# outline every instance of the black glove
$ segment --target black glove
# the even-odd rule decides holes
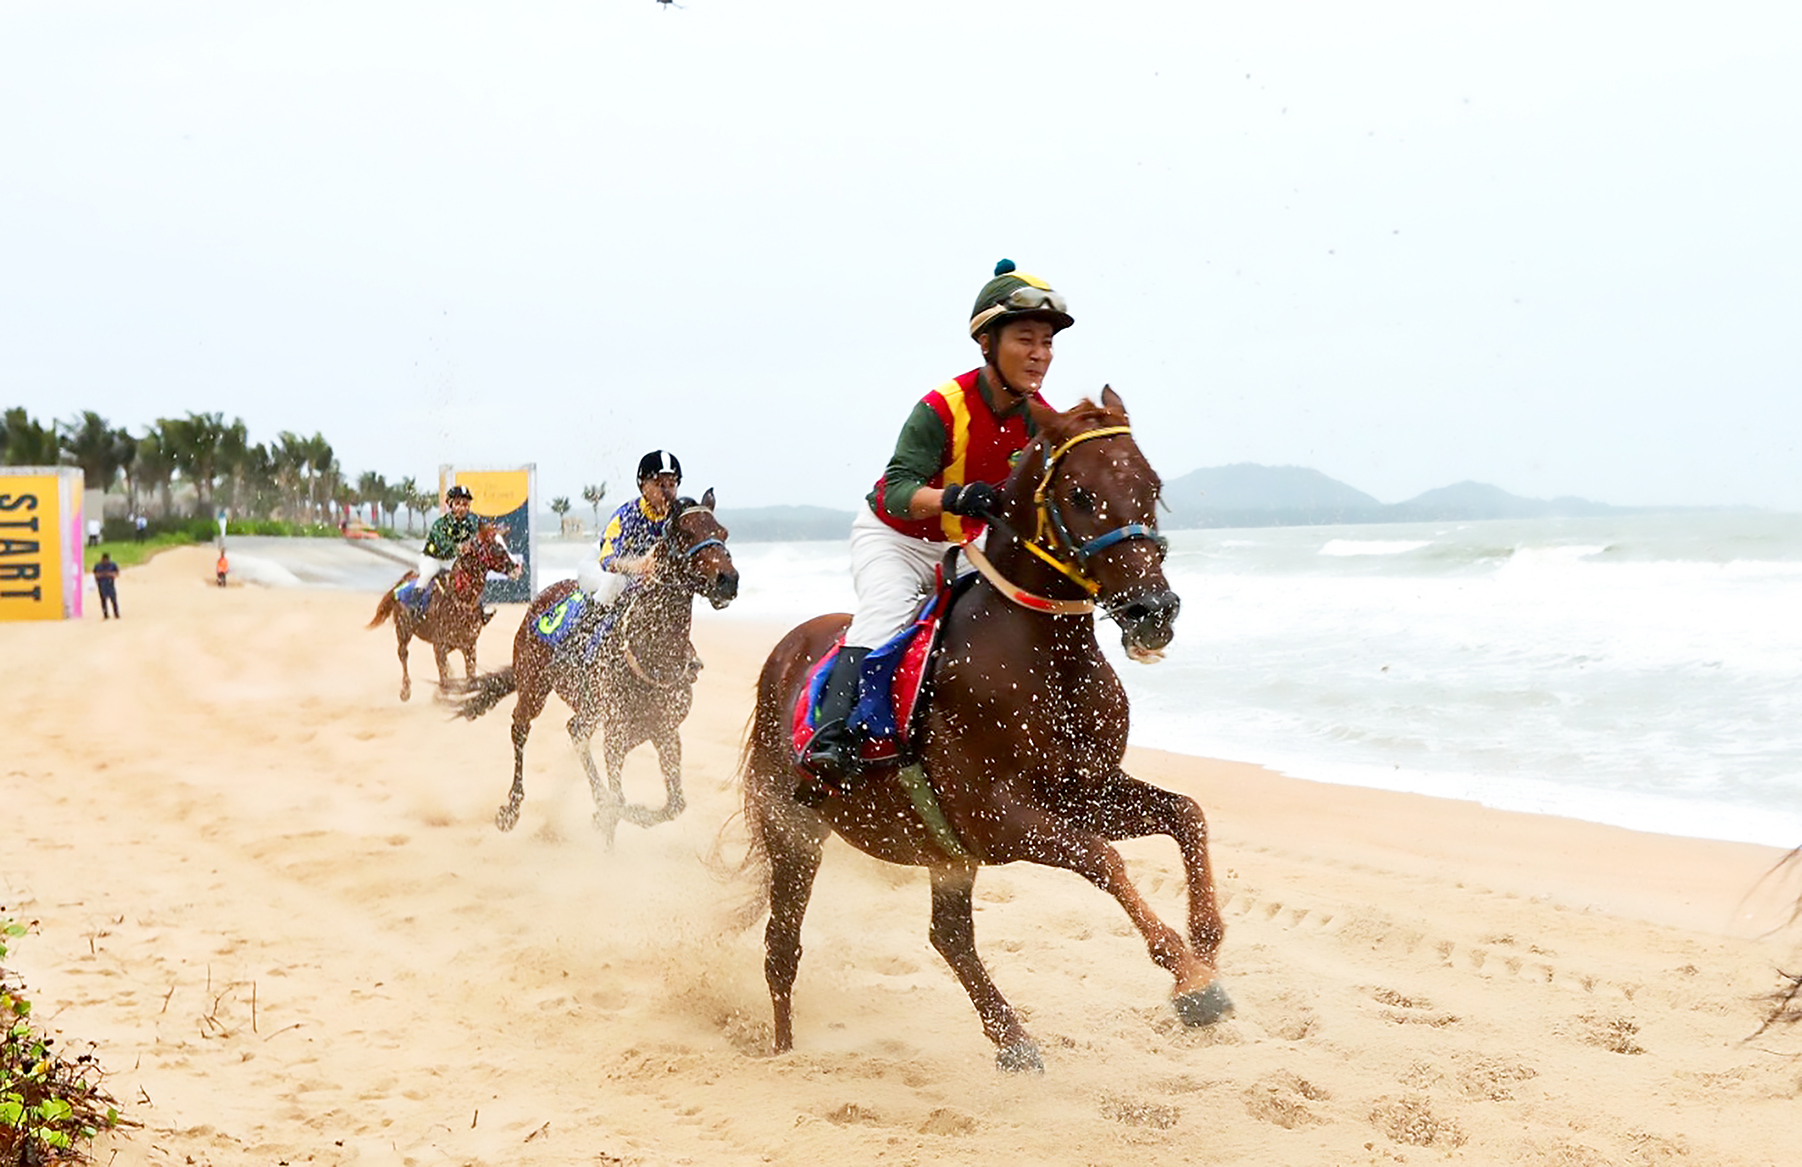
[[[998,500],[996,489],[987,483],[979,481],[966,484],[953,484],[945,488],[942,497],[942,506],[945,511],[965,517],[984,518],[989,516]]]

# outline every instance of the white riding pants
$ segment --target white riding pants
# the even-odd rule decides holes
[[[914,617],[922,599],[933,590],[935,570],[950,545],[902,534],[886,524],[865,504],[852,523],[849,551],[857,607],[845,641],[848,647],[876,648],[903,630]]]
[[[598,560],[587,560],[578,565],[576,579],[579,587],[601,606],[610,606],[627,584],[629,578],[626,574],[608,571],[601,567]]]
[[[441,560],[421,552],[417,570],[417,586],[421,589],[429,588],[434,578],[449,566],[449,561]]]

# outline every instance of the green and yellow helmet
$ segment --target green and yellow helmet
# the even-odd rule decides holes
[[[1060,332],[1074,323],[1063,297],[1038,277],[1017,271],[1012,260],[1003,259],[996,264],[994,278],[984,285],[973,306],[969,330],[973,338],[1016,319],[1031,318],[1047,320]]]

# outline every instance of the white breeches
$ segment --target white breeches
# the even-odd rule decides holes
[[[579,587],[602,606],[609,606],[626,586],[629,577],[623,573],[609,572],[602,568],[598,560],[588,560],[578,565],[576,579]]]
[[[449,566],[449,562],[421,553],[417,570],[417,586],[422,589],[428,587],[436,576]]]
[[[935,570],[950,545],[905,535],[884,524],[866,504],[852,521],[849,551],[857,608],[845,642],[848,647],[876,648],[904,629],[913,618],[922,599],[933,589]]]

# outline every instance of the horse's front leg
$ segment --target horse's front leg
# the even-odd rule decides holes
[[[1211,966],[1216,966],[1225,928],[1218,907],[1208,850],[1208,831],[1205,816],[1194,799],[1136,779],[1119,771],[1099,797],[1091,796],[1072,801],[1070,819],[1113,841],[1163,833],[1177,843],[1184,863],[1189,901],[1190,942],[1197,956]]]
[[[977,868],[969,867],[930,870],[932,902],[930,941],[963,985],[977,1011],[986,1034],[997,1048],[997,1066],[1006,1071],[1044,1071],[1037,1044],[1030,1038],[1013,1009],[992,982],[976,950],[973,923],[973,884]]]
[[[595,764],[590,745],[598,720],[593,708],[595,701],[587,700],[580,703],[576,714],[569,720],[569,733],[588,780],[595,805],[594,825],[603,835],[607,847],[611,849],[624,802],[621,775],[625,750],[619,732],[603,733],[603,757],[607,770],[608,789],[603,788],[600,773]]]
[[[442,701],[447,699],[452,690],[452,685],[449,675],[449,662],[450,648],[441,638],[433,644],[434,654],[438,673],[439,683],[438,693],[436,699]]]
[[[625,812],[630,821],[646,827],[669,821],[683,812],[685,803],[681,779],[682,748],[679,733],[673,726],[662,729],[651,738],[657,752],[661,771],[666,787],[666,803],[660,810],[651,811],[638,807],[628,807]]]
[[[403,626],[403,617],[397,612],[394,621],[397,639],[397,654],[401,665],[402,679],[399,695],[400,700],[404,702],[410,700],[411,687],[409,669],[409,648],[412,635],[410,630]]]
[[[1213,1023],[1231,1011],[1233,1004],[1218,983],[1218,975],[1211,961],[1197,954],[1177,931],[1160,920],[1131,882],[1121,855],[1098,833],[1071,824],[1035,808],[1022,808],[1008,819],[1011,837],[1005,849],[992,847],[987,850],[991,862],[1017,858],[1074,871],[1115,898],[1145,939],[1151,959],[1175,978],[1173,1003],[1184,1023],[1197,1026]],[[1211,930],[1217,948],[1220,929],[1217,910],[1213,906],[1210,882],[1206,900],[1213,923],[1202,930]]]

